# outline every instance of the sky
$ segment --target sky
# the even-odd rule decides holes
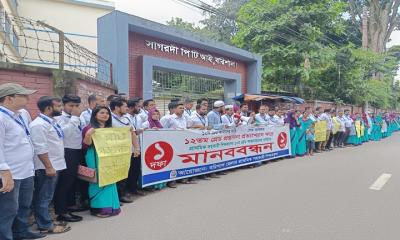
[[[114,0],[115,2],[116,9],[125,12],[144,18],[164,24],[168,21],[173,17],[179,17],[188,22],[194,23],[198,24],[199,21],[203,19],[202,11],[193,7],[185,5],[177,0]],[[392,45],[400,44],[400,31],[393,32],[391,37],[392,41],[387,44],[387,47],[394,46]],[[213,0],[201,0],[204,2],[213,5]]]
[[[147,19],[164,24],[172,18],[175,17],[179,17],[188,22],[198,24],[198,22],[204,18],[202,11],[193,7],[185,5],[177,0],[114,0],[117,11],[118,10]],[[391,41],[387,44],[387,48],[388,48],[394,45],[400,45],[400,31],[394,31],[391,36]],[[213,0],[201,0],[204,2],[213,5]],[[396,78],[400,80],[400,68],[398,74]]]
[[[195,8],[181,3],[177,0],[114,0],[115,2],[116,9],[125,12],[144,18],[161,23],[166,24],[167,21],[171,20],[172,17],[179,17],[186,21],[193,23],[197,23],[204,18],[203,17],[201,10]],[[212,0],[201,0],[209,4],[212,4]]]

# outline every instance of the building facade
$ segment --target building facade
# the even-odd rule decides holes
[[[115,9],[114,1],[108,0],[18,0],[18,10],[19,16],[35,20],[40,20],[64,32],[66,37],[70,38],[71,40],[93,52],[97,52],[97,19],[105,14],[109,13]]]
[[[191,33],[131,15],[117,11],[114,11],[98,19],[98,53],[113,63],[113,78],[118,87],[119,92],[125,93],[131,96],[141,96],[145,99],[154,98],[158,101],[158,105],[166,104],[172,99],[188,96],[193,98],[206,97],[210,99],[224,99],[229,102],[234,97],[242,93],[261,93],[261,56],[221,43],[199,37]]]
[[[19,37],[20,29],[13,24],[13,20],[12,16],[18,16],[18,0],[0,0],[0,43],[1,48],[0,51],[0,61],[16,62],[20,62],[22,61],[21,57],[19,53]]]

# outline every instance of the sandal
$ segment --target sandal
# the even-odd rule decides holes
[[[40,231],[40,233],[47,234],[58,234],[65,233],[71,230],[71,227],[69,226],[64,226],[56,225],[51,229],[39,229]]]
[[[68,225],[68,222],[64,221],[55,221],[52,223],[56,226],[64,226],[64,227]]]
[[[108,214],[104,214],[98,213],[96,214],[91,214],[94,216],[101,218],[107,218],[112,216]]]

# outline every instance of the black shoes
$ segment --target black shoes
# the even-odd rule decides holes
[[[133,196],[128,195],[124,195],[126,196],[122,196],[120,199],[120,202],[125,203],[132,203],[134,201],[132,197]]]
[[[38,239],[46,237],[46,234],[32,232],[28,232],[23,235],[19,236],[14,236],[14,240],[18,240],[33,239]]]
[[[77,222],[82,221],[83,218],[80,216],[75,215],[70,213],[66,214],[59,215],[56,219],[58,221],[73,222]]]

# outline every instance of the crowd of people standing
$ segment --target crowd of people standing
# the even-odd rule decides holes
[[[182,100],[172,100],[168,105],[168,113],[162,117],[153,99],[144,100],[139,97],[128,99],[119,95],[112,95],[105,98],[95,95],[88,96],[88,106],[81,106],[81,97],[69,93],[61,98],[50,96],[41,96],[36,104],[40,112],[34,120],[25,109],[29,101],[29,95],[37,92],[13,83],[0,84],[0,175],[1,179],[0,192],[0,239],[38,239],[50,234],[64,233],[72,229],[67,223],[81,221],[83,218],[74,212],[89,210],[93,216],[104,218],[120,214],[122,204],[132,203],[135,196],[144,196],[147,192],[167,187],[176,188],[178,183],[187,184],[195,184],[199,180],[207,180],[227,174],[225,171],[156,185],[142,189],[140,184],[141,168],[141,154],[138,136],[148,129],[181,129],[218,130],[246,125],[289,126],[292,152],[292,157],[308,155],[347,146],[358,145],[371,140],[377,141],[388,136],[400,129],[399,115],[394,113],[376,114],[350,114],[350,110],[320,109],[307,108],[302,112],[295,110],[287,111],[263,104],[258,108],[257,113],[249,110],[249,106],[245,103],[238,105],[227,105],[221,100],[213,102],[209,112],[209,100],[205,98],[194,101],[188,97]],[[93,135],[97,129],[129,127],[132,135],[132,155],[128,177],[120,182],[100,187],[98,183],[79,180],[79,171],[81,166],[98,171],[98,155],[93,142]],[[325,141],[315,142],[315,126],[318,121],[325,121],[327,125]],[[33,214],[38,231],[31,230],[30,217]],[[363,130],[361,136],[359,132],[358,123]],[[56,218],[51,215],[53,205]]]

